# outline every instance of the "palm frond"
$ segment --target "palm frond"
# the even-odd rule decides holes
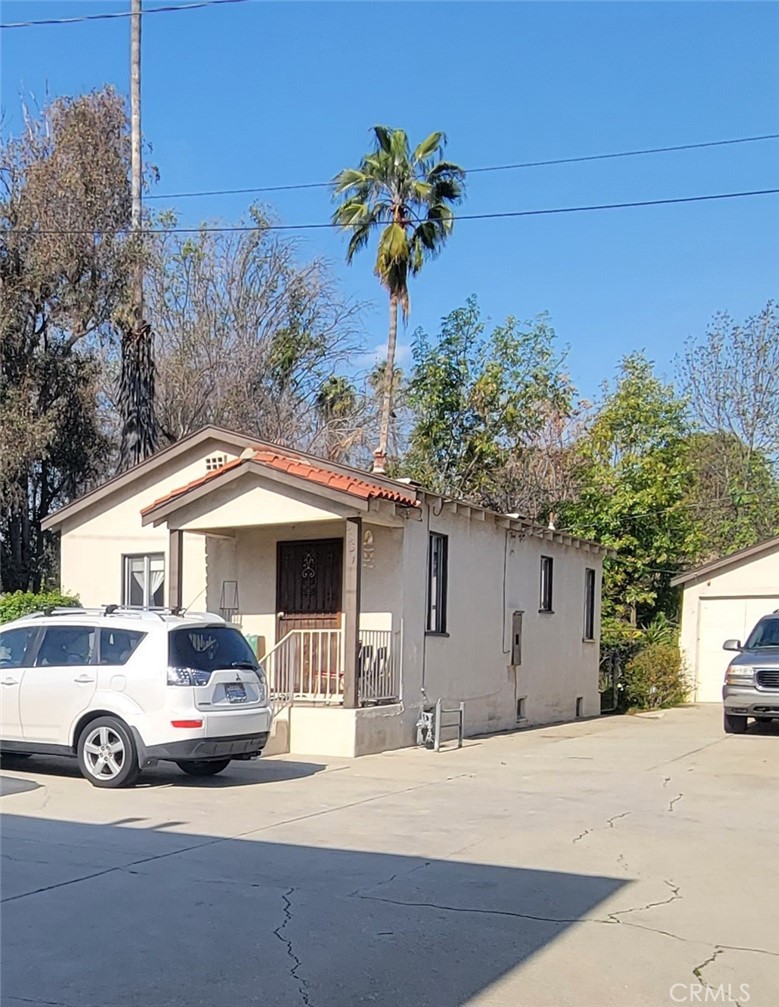
[[[375,125],[372,130],[374,134],[377,144],[377,149],[390,154],[391,148],[391,138],[394,131],[392,128],[382,125]]]
[[[446,143],[446,134],[440,131],[432,133],[421,142],[414,151],[413,156],[414,163],[426,161],[439,151],[442,150]]]

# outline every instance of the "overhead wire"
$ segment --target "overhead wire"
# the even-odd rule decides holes
[[[684,204],[778,194],[779,188],[765,189],[637,201],[549,208],[453,215],[453,221],[499,219],[598,211],[628,208]],[[184,227],[179,226],[143,228],[139,233],[152,234],[247,233],[258,231],[295,231],[319,229],[348,229],[349,225],[332,222],[293,224],[211,225]],[[26,228],[6,227],[0,229],[0,233],[20,233],[42,235],[92,234],[96,236],[110,235],[123,233],[123,229],[112,231],[83,228]],[[379,222],[374,226],[383,226]]]
[[[466,175],[481,173],[552,166],[689,150],[718,147],[766,141],[779,139],[779,132],[751,136],[694,143],[665,146],[543,160],[539,160],[464,169]],[[147,195],[146,200],[176,199],[222,195],[242,195],[246,194],[328,188],[332,185],[332,180],[325,182],[291,183],[271,185],[201,190],[197,190]]]
[[[69,24],[93,21],[108,20],[133,16],[133,11],[124,11],[110,12],[61,18],[38,19],[18,22],[0,23],[0,29],[7,29]],[[164,6],[147,8],[142,11],[142,15],[204,8],[224,5],[250,2],[250,0],[196,0],[195,2],[184,4],[172,4]]]

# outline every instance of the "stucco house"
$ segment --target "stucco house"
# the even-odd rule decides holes
[[[182,440],[54,513],[43,526],[60,532],[61,588],[77,593],[85,606],[113,603],[215,611],[237,622],[256,645],[272,684],[277,712],[272,750],[306,754],[354,756],[413,744],[420,710],[438,699],[465,705],[465,733],[472,735],[599,714],[598,680],[602,547],[512,515],[495,513],[468,502],[444,499],[408,482],[393,480],[211,426]]]
[[[680,643],[688,667],[694,679],[694,699],[699,702],[722,702],[721,690],[729,656],[721,648],[726,639],[744,640],[760,617],[779,608],[779,536],[706,564],[676,577],[671,585],[682,587],[683,593]]]

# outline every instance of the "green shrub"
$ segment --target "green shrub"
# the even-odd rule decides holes
[[[659,709],[680,705],[687,701],[690,691],[690,684],[679,648],[673,644],[659,642],[649,644],[630,659],[625,667],[620,684],[623,691],[624,705],[628,708],[643,710]]]
[[[17,591],[0,596],[0,624],[19,618],[32,612],[38,611],[46,607],[70,607],[80,605],[77,597],[54,591],[37,593]]]

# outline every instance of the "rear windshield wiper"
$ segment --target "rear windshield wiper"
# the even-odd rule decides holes
[[[231,662],[230,667],[233,668],[253,670],[256,670],[257,666],[253,663],[248,661],[242,661],[241,660],[237,661]]]

